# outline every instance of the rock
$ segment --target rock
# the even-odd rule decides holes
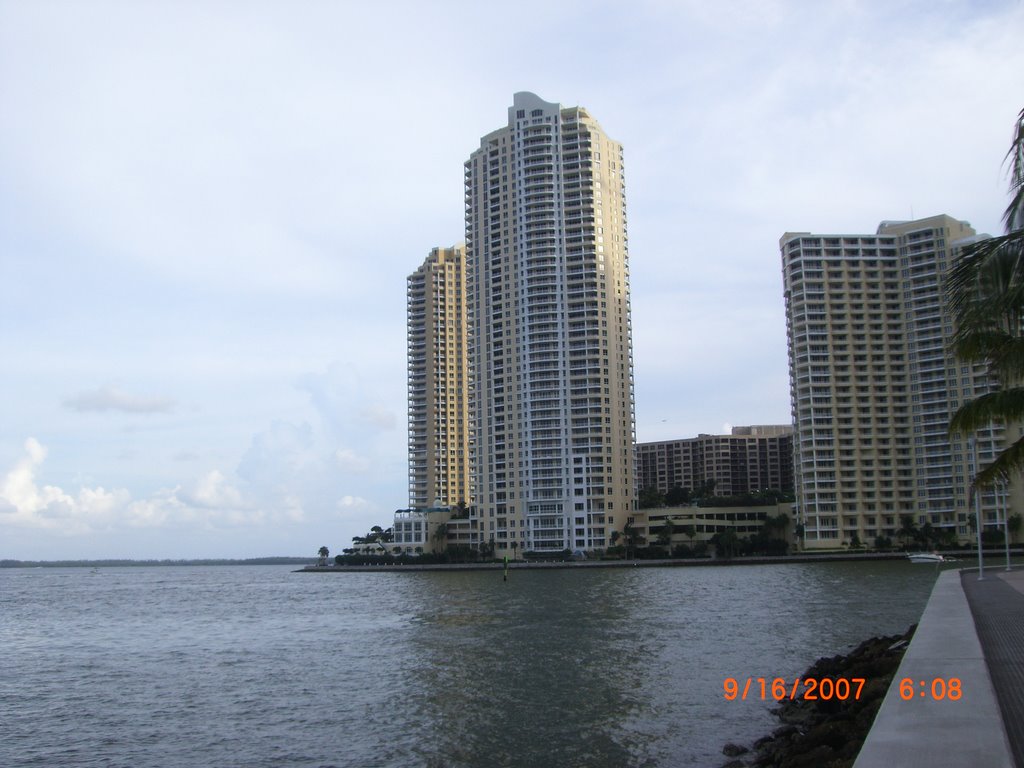
[[[798,729],[792,725],[784,725],[772,732],[772,736],[777,739],[788,737],[798,733]]]
[[[846,655],[820,658],[802,675],[800,679],[846,679],[863,678],[865,682],[857,698],[849,697],[844,701],[835,698],[829,699],[784,701],[772,711],[783,725],[754,742],[753,765],[764,768],[850,768],[854,762],[915,630],[916,624],[901,636],[873,638],[860,644]],[[733,757],[749,752],[746,748],[731,743],[722,748],[725,755]],[[729,764],[743,765],[742,761],[736,760]]]
[[[822,745],[808,752],[789,756],[785,758],[778,765],[782,768],[821,768],[826,765],[835,768],[835,764],[833,761],[835,757],[835,752],[828,746]]]

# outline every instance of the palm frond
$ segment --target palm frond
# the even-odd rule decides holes
[[[1024,229],[1024,109],[1022,109],[1017,118],[1014,131],[1014,136],[1006,158],[1010,166],[1010,190],[1011,200],[1003,216],[1004,224],[1008,233]]]
[[[979,488],[991,485],[996,482],[1009,482],[1014,476],[1019,474],[1024,468],[1024,436],[1002,451],[992,463],[980,471],[974,478],[973,487]]]
[[[964,248],[961,257],[950,271],[944,288],[947,305],[958,327],[976,328],[989,326],[1006,327],[1019,318],[1024,302],[1024,230],[972,243]]]
[[[984,362],[988,364],[989,372],[1005,385],[1012,385],[1024,378],[1024,336],[1016,335],[1000,330],[985,330],[969,332],[960,328],[960,332],[954,335],[951,344],[954,354],[962,360],[969,362]]]
[[[969,433],[979,429],[986,428],[994,421],[1015,421],[1024,418],[1024,387],[1014,387],[985,394],[960,406],[954,414],[950,423],[950,432],[962,432]]]

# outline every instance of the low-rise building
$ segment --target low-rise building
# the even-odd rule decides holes
[[[658,545],[658,537],[668,522],[672,522],[672,531],[668,545],[672,547],[682,544],[690,546],[700,543],[708,544],[716,534],[732,531],[739,538],[754,536],[763,531],[767,523],[773,535],[793,547],[795,540],[794,503],[783,503],[775,505],[725,507],[666,507],[648,510],[648,545]]]
[[[452,509],[447,506],[437,506],[433,507],[401,509],[396,510],[394,518],[392,552],[397,548],[400,554],[417,554],[444,550],[446,536],[438,536],[437,531],[440,525],[447,525],[452,516]]]

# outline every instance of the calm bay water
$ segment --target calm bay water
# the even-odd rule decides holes
[[[506,584],[497,572],[303,574],[278,566],[87,568],[0,569],[0,766],[487,766],[717,766],[725,762],[720,749],[728,740],[746,744],[777,727],[766,701],[726,702],[721,694],[724,677],[796,677],[819,656],[840,653],[872,635],[899,633],[918,620],[936,577],[936,569],[897,561],[658,569],[513,571]]]

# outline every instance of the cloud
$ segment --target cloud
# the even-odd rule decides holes
[[[58,487],[47,485],[40,487],[36,481],[36,472],[46,458],[47,451],[35,438],[28,438],[24,444],[25,454],[4,477],[0,489],[0,523],[60,530],[67,534],[81,533],[97,525],[104,525],[121,509],[127,508],[131,496],[124,490],[106,491],[103,487],[83,488],[76,494],[70,494]]]
[[[140,414],[168,413],[173,411],[177,404],[173,399],[162,397],[141,397],[108,387],[95,390],[82,392],[75,396],[64,400],[63,404],[66,408],[83,413],[92,412],[120,411],[125,413]]]
[[[394,410],[378,405],[370,405],[360,411],[359,416],[360,422],[381,431],[394,429],[396,424],[396,416]]]
[[[308,395],[321,420],[325,431],[332,439],[340,440],[356,431],[386,432],[395,428],[396,418],[394,410],[379,401],[381,395],[380,388],[366,385],[356,365],[333,362],[323,372],[306,374],[298,378],[296,386]]]
[[[268,429],[253,436],[249,448],[243,456],[237,468],[237,474],[253,486],[262,489],[288,488],[290,482],[311,472],[316,473],[320,460],[315,449],[313,428],[308,423],[294,424],[276,419]]]
[[[355,496],[347,495],[338,500],[336,506],[339,510],[347,512],[360,509],[369,506],[369,502],[365,499]]]
[[[229,485],[221,472],[214,470],[201,477],[188,491],[182,491],[177,495],[185,502],[193,506],[208,509],[223,509],[236,510],[248,508],[250,505],[245,502],[239,490]]]
[[[144,498],[134,499],[127,489],[108,490],[102,487],[82,487],[73,492],[51,485],[39,484],[37,475],[47,456],[47,450],[34,438],[28,438],[23,445],[24,454],[0,480],[0,525],[49,531],[64,536],[81,536],[130,528],[169,528],[206,530],[271,524],[302,520],[302,509],[294,500],[278,509],[268,510],[248,499],[242,490],[232,485],[219,470],[210,471],[188,485],[159,490]]]
[[[364,473],[370,468],[370,462],[365,458],[357,455],[353,450],[346,448],[342,448],[335,451],[335,458],[339,467],[345,471],[356,473]]]

